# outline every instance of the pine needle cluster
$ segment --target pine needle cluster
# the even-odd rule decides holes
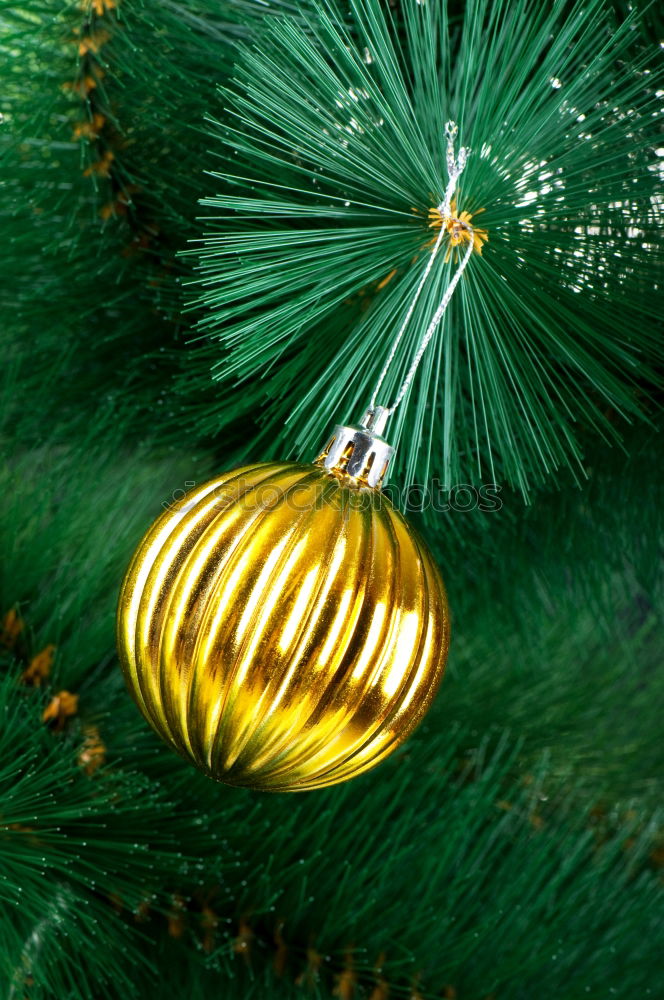
[[[601,0],[573,5],[473,0],[461,19],[448,17],[446,4],[405,2],[393,13],[376,0],[354,0],[343,23],[332,3],[315,4],[300,21],[277,19],[243,55],[223,95],[223,116],[218,123],[218,193],[203,200],[213,219],[202,244],[198,303],[207,310],[199,325],[204,344],[192,359],[193,370],[211,369],[223,387],[242,386],[245,412],[256,420],[268,453],[291,449],[307,458],[327,434],[330,417],[359,420],[422,274],[433,239],[429,213],[441,200],[446,185],[444,124],[457,121],[460,141],[472,151],[455,200],[489,236],[483,251],[474,257],[390,435],[401,442],[399,481],[425,483],[436,474],[444,484],[506,482],[525,494],[565,466],[582,476],[584,452],[578,426],[615,440],[620,438],[620,420],[648,412],[648,389],[659,382],[653,367],[660,355],[655,314],[647,294],[657,276],[656,216],[659,175],[654,125],[659,103],[650,47],[633,46],[635,13],[618,26]],[[386,406],[393,397],[456,264],[453,255],[436,263],[384,385]],[[209,431],[225,421],[223,405],[196,414]]]

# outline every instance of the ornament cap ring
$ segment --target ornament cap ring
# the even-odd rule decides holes
[[[376,406],[366,411],[359,425],[337,425],[331,438],[316,462],[328,470],[345,475],[356,481],[359,485],[380,489],[395,449],[380,436],[390,414],[389,409],[380,406]]]

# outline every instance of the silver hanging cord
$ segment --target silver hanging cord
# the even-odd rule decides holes
[[[399,344],[407,327],[422,290],[430,273],[446,232],[446,224],[452,217],[451,204],[458,180],[465,167],[469,150],[465,147],[461,147],[455,156],[455,141],[458,131],[457,125],[450,121],[444,126],[447,139],[446,164],[449,179],[442,202],[437,207],[441,217],[441,228],[432,250],[426,267],[408,311],[392,345],[388,358],[379,378],[371,398],[370,411],[379,410],[385,419],[394,413],[406,394],[414,377],[422,357],[446,310],[450,300],[474,249],[473,236],[473,227],[455,217],[455,223],[467,230],[469,234],[468,247],[435,312],[416,353],[410,368],[392,405],[385,408],[377,406],[377,396],[393,361]]]

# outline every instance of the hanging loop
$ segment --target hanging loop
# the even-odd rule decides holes
[[[410,368],[392,404],[387,407],[378,407],[377,398],[385,378],[393,362],[397,350],[434,263],[446,232],[446,224],[453,219],[451,205],[459,178],[465,167],[470,149],[461,146],[455,154],[455,144],[458,128],[454,122],[448,121],[445,126],[445,134],[447,138],[446,159],[448,181],[443,199],[437,209],[441,217],[441,226],[423,274],[402,324],[394,340],[386,362],[377,382],[371,398],[369,412],[380,410],[384,419],[394,413],[408,391],[424,353],[443,317],[452,296],[474,249],[473,236],[473,227],[467,222],[455,217],[454,222],[469,232],[468,247],[437,308],[421,341]]]

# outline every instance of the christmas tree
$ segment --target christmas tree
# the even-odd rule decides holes
[[[606,1],[306,0],[31,0],[0,4],[3,376],[0,613],[0,997],[52,1000],[302,996],[354,998],[655,998],[664,995],[657,941],[663,929],[661,792],[661,445],[657,433],[662,374],[659,310],[661,23],[653,5]],[[358,423],[380,379],[379,404],[397,399],[439,304],[463,270],[385,433],[397,451],[386,489],[426,540],[440,565],[453,614],[448,671],[435,702],[414,735],[371,773],[327,789],[276,795],[215,783],[172,752],[148,727],[125,689],[115,646],[114,617],[123,572],[148,525],[193,487],[244,462],[314,460],[337,423]],[[450,148],[468,155],[446,206]]]

